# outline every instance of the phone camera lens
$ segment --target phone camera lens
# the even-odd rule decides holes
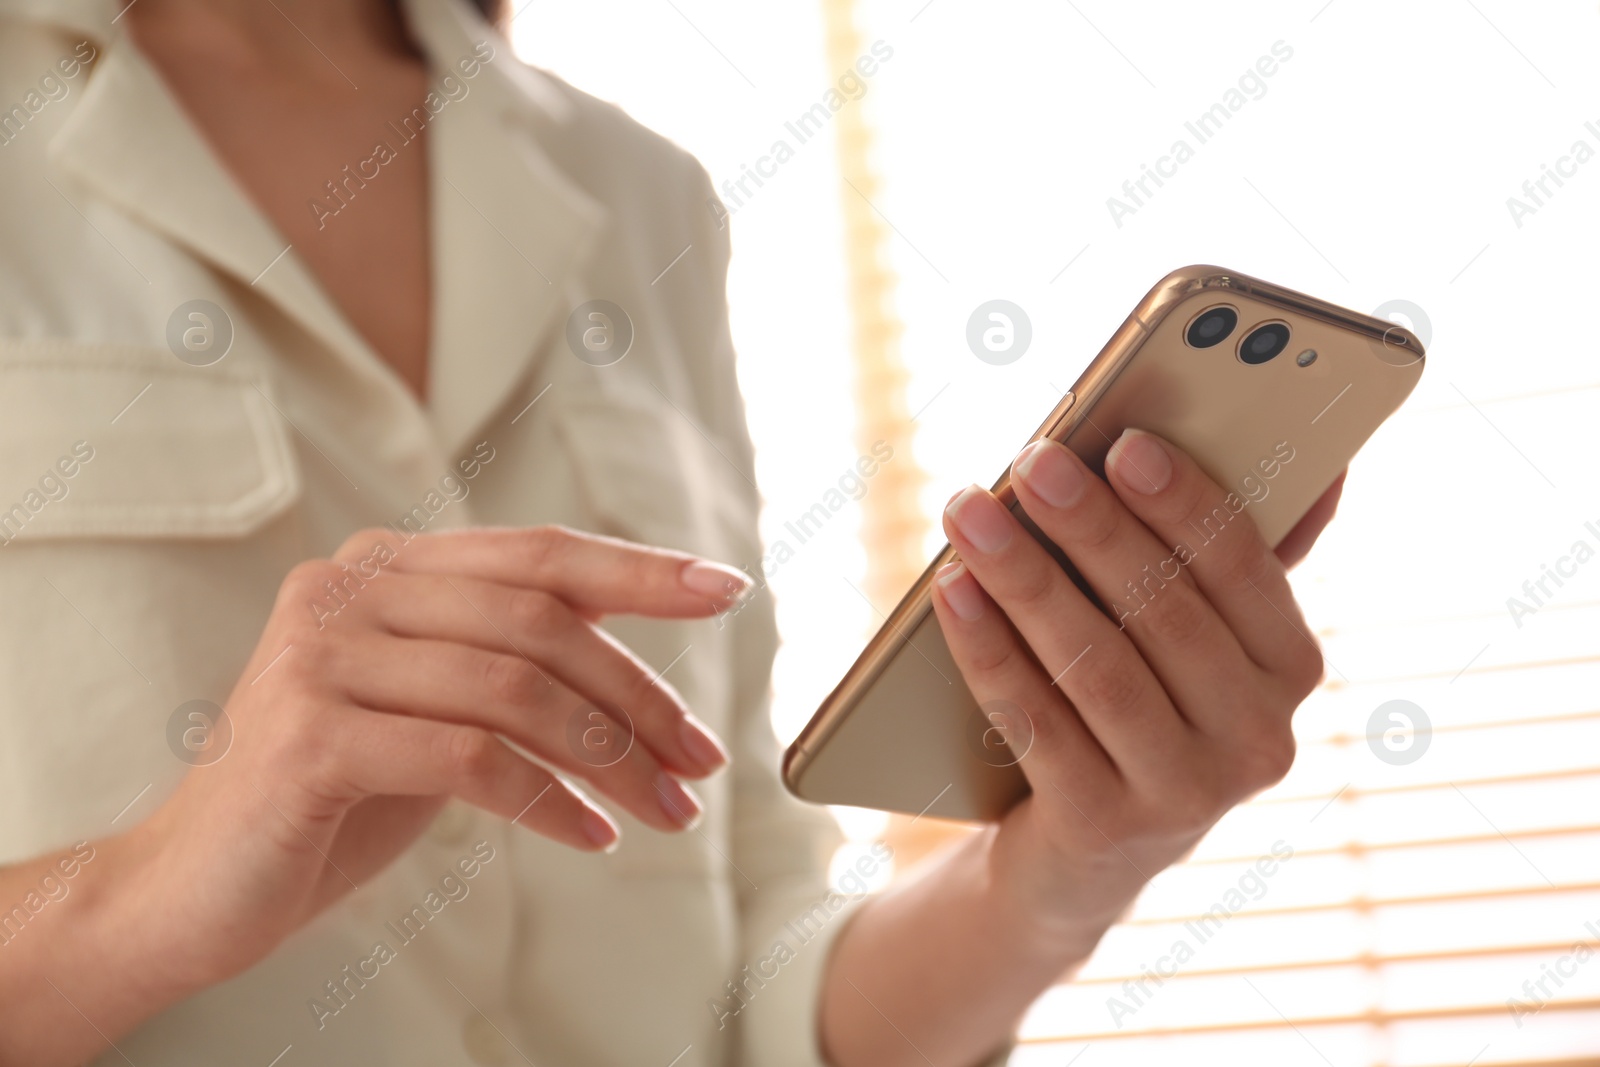
[[[1239,347],[1239,357],[1246,364],[1257,365],[1265,363],[1282,353],[1289,343],[1290,337],[1289,327],[1282,323],[1267,323],[1254,329],[1244,338]]]
[[[1218,306],[1204,311],[1191,322],[1186,334],[1187,343],[1194,348],[1209,348],[1223,341],[1233,332],[1238,320],[1237,312],[1232,307]]]

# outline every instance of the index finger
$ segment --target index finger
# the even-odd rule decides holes
[[[388,566],[406,573],[464,576],[551,593],[584,615],[631,614],[667,618],[693,618],[713,615],[733,605],[753,584],[741,571],[693,555],[557,526],[527,528],[493,527],[420,534],[405,541],[391,529],[368,530],[349,538],[335,558],[352,565],[367,579]]]

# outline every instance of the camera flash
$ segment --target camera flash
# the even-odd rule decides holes
[[[1317,358],[1318,353],[1313,349],[1306,349],[1300,353],[1296,358],[1297,364],[1301,367],[1306,367],[1312,364]]]

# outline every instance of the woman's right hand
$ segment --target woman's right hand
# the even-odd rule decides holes
[[[238,973],[406,850],[451,795],[580,851],[614,846],[619,828],[593,801],[500,740],[508,738],[656,829],[673,832],[694,824],[701,805],[679,779],[704,777],[728,761],[726,751],[657,674],[594,624],[608,613],[691,619],[725,610],[749,585],[740,572],[678,553],[552,527],[478,530],[419,536],[404,544],[388,529],[354,535],[333,559],[302,563],[287,576],[257,647],[225,707],[234,737],[224,759],[194,769],[156,813],[129,834],[123,854],[136,858],[123,886],[143,900],[143,916],[168,915],[165,958],[154,961],[173,989],[197,989]],[[573,737],[608,745],[596,756]],[[606,714],[611,707],[624,708],[628,723]]]

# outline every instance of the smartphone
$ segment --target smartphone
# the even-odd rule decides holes
[[[1423,367],[1423,344],[1406,328],[1219,267],[1199,264],[1170,273],[1149,291],[1033,436],[1061,441],[1103,477],[1105,455],[1122,430],[1132,426],[1158,434],[1186,450],[1218,484],[1232,492],[1270,545],[1280,543],[1414,387]],[[1004,711],[982,708],[964,685],[931,607],[933,574],[956,556],[947,544],[897,606],[786,753],[782,774],[789,789],[804,800],[971,821],[996,821],[1030,790],[1018,764],[1024,740],[1006,732],[1014,725]],[[992,489],[1085,589],[1066,557],[1028,521],[1004,473]],[[1127,609],[1101,604],[1115,619]]]

